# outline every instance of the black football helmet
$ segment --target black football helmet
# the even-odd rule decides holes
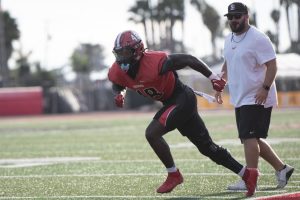
[[[117,39],[116,37],[113,50],[114,56],[115,54],[116,61],[120,66],[122,70],[127,71],[133,65],[139,61],[142,56],[145,49],[144,50],[144,45],[139,35],[134,31],[128,30],[130,31],[125,31],[118,34]]]

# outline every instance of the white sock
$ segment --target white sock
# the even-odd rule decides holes
[[[176,172],[177,171],[177,167],[175,166],[174,166],[170,168],[167,168],[167,172],[169,173]]]
[[[240,177],[243,177],[244,173],[246,169],[246,166],[244,166],[238,174]]]

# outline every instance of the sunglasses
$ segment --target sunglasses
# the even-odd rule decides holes
[[[244,15],[242,14],[235,14],[233,15],[227,15],[227,19],[230,20],[234,19],[233,18],[238,20]]]

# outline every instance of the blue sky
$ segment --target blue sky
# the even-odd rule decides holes
[[[13,17],[17,19],[17,22],[21,31],[21,43],[15,43],[14,46],[19,49],[22,45],[22,50],[26,53],[31,51],[30,61],[40,61],[43,65],[50,69],[57,68],[68,64],[70,55],[75,47],[82,43],[87,43],[100,44],[104,46],[106,59],[105,62],[109,65],[114,59],[111,51],[116,35],[123,30],[132,29],[140,33],[141,37],[144,38],[142,27],[127,21],[129,15],[127,9],[134,4],[135,0],[111,0],[107,1],[91,0],[28,0],[24,1],[20,0],[2,0],[2,8],[9,11]],[[188,6],[186,14],[185,31],[185,42],[191,54],[200,57],[211,53],[210,34],[202,23],[199,14],[194,7]],[[274,24],[270,17],[270,13],[273,8],[278,6],[278,0],[242,0],[251,9],[257,10],[258,24],[258,28],[264,31],[269,29],[274,31]],[[206,0],[210,5],[214,6],[221,16],[227,12],[227,7],[233,0]],[[282,26],[281,37],[287,37],[286,25],[284,20],[282,20]],[[288,47],[289,43],[285,42],[281,47],[282,50]],[[52,36],[49,41],[46,36]],[[14,65],[11,60],[10,66]],[[223,22],[225,24],[225,17]]]

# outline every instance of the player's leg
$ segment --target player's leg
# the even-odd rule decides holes
[[[245,182],[247,189],[246,196],[250,196],[254,195],[258,173],[257,169],[249,168],[244,168],[238,161],[234,159],[226,149],[217,145],[212,141],[204,124],[202,120],[197,113],[194,117],[189,120],[189,123],[186,124],[186,127],[182,127],[179,129],[182,134],[187,136],[190,141],[198,148],[201,153],[207,156],[212,160],[218,164],[223,166],[238,174],[242,177]]]
[[[157,190],[158,193],[164,193],[171,192],[177,185],[182,183],[183,182],[183,178],[181,174],[177,168],[176,168],[169,146],[164,139],[163,136],[167,132],[165,128],[160,122],[155,119],[153,119],[151,123],[149,125],[146,130],[146,138],[154,151],[166,168],[168,172],[168,174],[167,178],[164,182]]]
[[[199,115],[198,112],[194,112],[193,116],[184,124],[184,126],[178,128],[182,135],[185,135],[198,149],[202,154],[208,157],[213,161],[218,164],[223,166],[237,174],[238,174],[242,171],[243,167],[238,161],[234,159],[228,151],[224,148],[218,145],[213,142],[203,121]]]
[[[166,130],[164,126],[158,121],[155,119],[153,119],[147,128],[146,131],[145,135],[148,142],[154,151],[166,168],[171,168],[174,166],[174,162],[169,146],[166,142],[163,137],[164,134],[166,134]]]
[[[146,131],[146,138],[152,148],[156,154],[162,162],[167,169],[168,175],[166,179],[163,183],[157,190],[158,193],[164,193],[171,192],[175,187],[183,182],[183,178],[179,170],[176,166],[173,159],[169,146],[165,140],[164,141],[163,135],[175,128],[174,122],[174,118],[178,117],[177,112],[176,104],[170,104],[167,104],[157,112],[154,118],[147,128]]]
[[[196,104],[196,98],[192,90],[187,87],[182,85],[182,90],[177,90],[173,95],[173,97],[166,102],[164,102],[164,106],[158,111],[154,117],[154,120],[151,122],[146,131],[146,135],[147,139],[151,146],[162,161],[166,167],[168,172],[168,176],[166,180],[157,190],[157,192],[162,193],[170,192],[179,184],[183,182],[183,178],[181,174],[175,165],[168,145],[162,137],[166,133],[184,124],[187,119],[189,119]]]

